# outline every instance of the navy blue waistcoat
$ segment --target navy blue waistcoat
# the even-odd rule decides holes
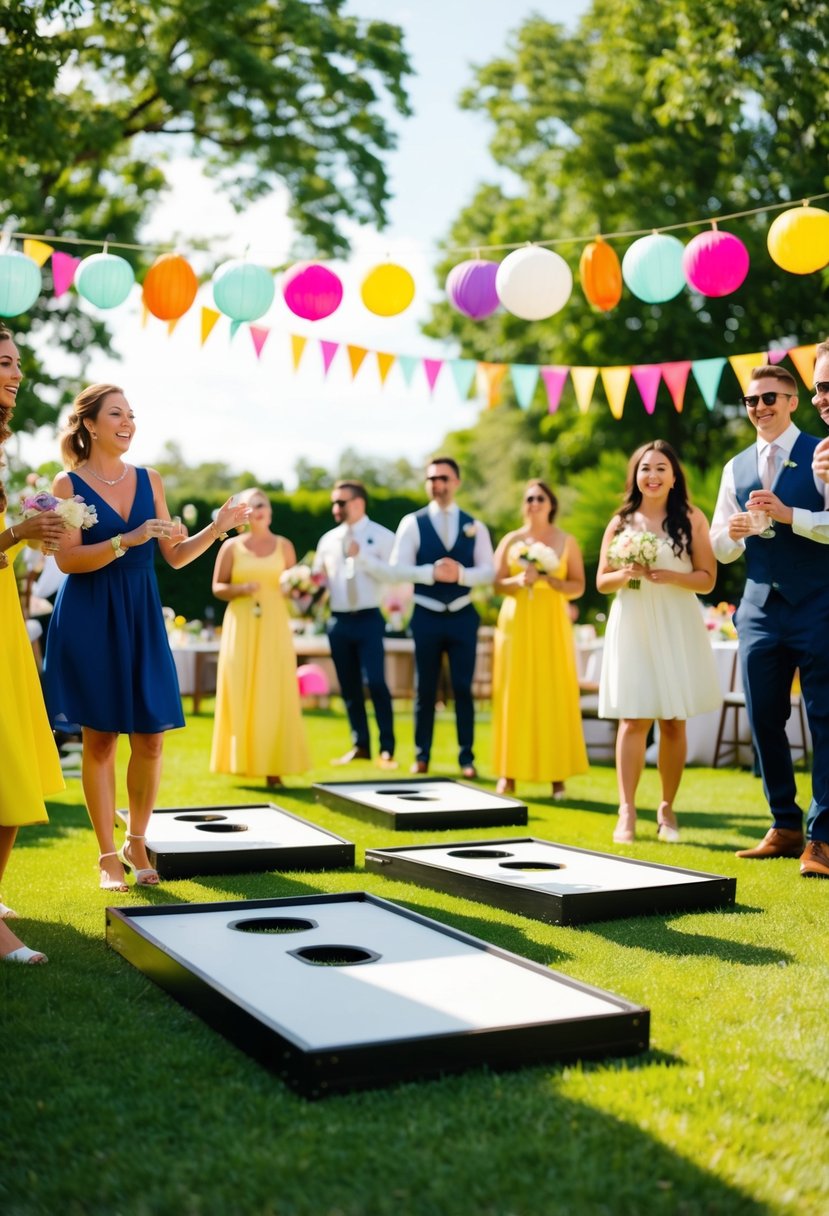
[[[777,523],[773,538],[746,537],[747,577],[744,598],[760,607],[764,605],[773,588],[792,605],[796,605],[813,593],[829,586],[829,555],[824,546],[793,532],[790,526]],[[785,505],[823,512],[825,508],[823,496],[816,489],[811,466],[814,450],[820,440],[810,435],[800,432],[787,463],[782,465],[771,488]],[[733,467],[737,500],[742,510],[746,510],[749,493],[762,488],[757,462],[757,447],[754,445],[735,456]]]
[[[448,551],[432,523],[427,507],[423,508],[415,514],[418,526],[420,539],[416,559],[417,565],[432,564],[443,557],[449,556],[463,566],[468,567],[474,565],[475,534],[468,536],[464,534],[464,529],[475,522],[473,517],[460,510],[458,534],[454,544]],[[469,589],[456,583],[436,583],[420,593],[443,603],[448,603],[469,594]]]

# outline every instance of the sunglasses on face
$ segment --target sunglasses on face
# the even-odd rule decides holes
[[[450,480],[448,475],[431,475],[426,477],[426,482],[440,482],[444,483]]]
[[[332,500],[332,508],[336,507],[339,508],[344,508],[350,503],[351,499],[345,500],[337,499],[339,500]]]
[[[814,395],[824,395],[829,394],[829,381],[817,381],[814,385]]]
[[[758,395],[747,395],[742,397],[743,405],[749,409],[756,409],[760,400],[767,406],[774,405],[778,397],[791,398],[795,394],[779,392],[768,391]]]
[[[542,504],[546,501],[544,497],[540,495],[527,495],[524,500],[525,503],[542,503]]]

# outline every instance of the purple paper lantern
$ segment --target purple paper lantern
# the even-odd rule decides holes
[[[474,320],[483,319],[496,311],[500,302],[496,291],[495,282],[499,263],[479,259],[463,261],[452,269],[447,276],[445,287],[449,301],[458,311]]]
[[[289,309],[296,315],[304,319],[314,321],[327,317],[337,310],[342,300],[343,292],[342,283],[338,276],[323,265],[316,263],[298,263],[287,271],[283,277],[282,290],[285,301]]]
[[[685,248],[682,261],[684,275],[691,288],[708,297],[721,297],[736,291],[743,283],[748,273],[750,261],[748,250],[742,241],[732,234],[715,230],[702,232],[692,239]]]

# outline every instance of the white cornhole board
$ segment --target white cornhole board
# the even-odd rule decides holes
[[[146,833],[146,846],[150,862],[164,879],[268,870],[316,870],[354,866],[355,845],[271,803],[246,805],[163,808],[152,811]],[[118,815],[126,822],[127,811],[119,810]]]
[[[403,881],[412,882],[556,924],[567,925],[660,912],[719,908],[735,903],[737,879],[576,848],[533,838],[521,838],[366,850],[366,869]]]
[[[648,1049],[649,1011],[369,894],[357,892],[266,900],[107,909],[107,943],[177,999],[308,1097],[466,1069],[473,1066],[510,1067],[561,1059],[628,1054]]]
[[[333,809],[393,830],[444,829],[463,827],[526,825],[528,817],[526,804],[514,798],[495,794],[464,782],[439,778],[422,777],[409,780],[328,782],[312,786],[318,800]]]

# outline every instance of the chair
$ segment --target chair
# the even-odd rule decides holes
[[[739,766],[740,747],[749,747],[754,755],[754,742],[747,722],[744,732],[740,732],[741,714],[746,708],[746,698],[742,687],[737,687],[739,671],[737,650],[733,657],[728,689],[724,694],[718,727],[712,766],[719,767],[721,754],[730,758],[732,765]],[[794,762],[808,768],[808,750],[805,714],[800,689],[799,674],[796,670],[792,686],[791,703],[799,738],[789,741],[793,757],[797,753],[799,758]],[[725,733],[730,722],[730,733]]]
[[[616,720],[600,719],[598,712],[598,678],[601,668],[602,645],[598,642],[591,650],[585,668],[584,675],[579,681],[581,717],[589,760],[615,760],[615,749],[617,726]]]

